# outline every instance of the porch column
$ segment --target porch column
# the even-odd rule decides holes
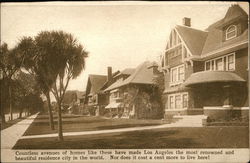
[[[225,94],[225,99],[223,105],[223,107],[227,107],[231,108],[232,106],[232,101],[231,90],[231,86],[229,85],[225,85],[224,87],[223,85],[223,89]]]

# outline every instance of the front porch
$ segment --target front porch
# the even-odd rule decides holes
[[[211,120],[228,120],[237,118],[240,119],[244,118],[248,118],[248,97],[247,86],[246,81],[233,72],[217,71],[204,71],[202,72],[194,73],[185,81],[185,86],[190,88],[190,96],[191,104],[193,108],[203,108],[203,112],[205,116],[207,116]]]

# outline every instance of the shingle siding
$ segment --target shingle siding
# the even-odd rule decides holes
[[[222,19],[211,25],[207,28],[207,32],[190,28],[179,26],[175,28],[181,37],[188,49],[192,52],[196,49],[200,49],[200,52],[195,54],[196,58],[182,61],[182,55],[171,58],[166,54],[167,63],[164,79],[165,79],[165,89],[164,93],[166,114],[190,114],[190,110],[202,110],[199,114],[202,114],[204,105],[205,106],[223,106],[229,104],[235,107],[244,107],[249,106],[248,101],[248,49],[245,44],[248,42],[248,22],[246,18],[246,13],[237,6],[232,5],[229,9],[225,17]],[[231,53],[235,53],[235,69],[233,72],[247,81],[247,83],[243,82],[236,83],[213,82],[213,84],[200,84],[199,87],[192,87],[189,89],[182,83],[175,86],[170,86],[171,68],[183,64],[185,65],[185,81],[194,73],[205,71],[205,62],[209,60],[230,54]],[[189,97],[187,110],[183,109],[169,110],[169,96],[178,93],[188,92],[188,97]],[[229,40],[226,40],[226,29],[231,25],[236,25],[237,29],[237,36]],[[230,91],[228,95],[227,91],[228,86],[230,86]],[[197,44],[200,40],[204,43]],[[239,44],[243,44],[241,46],[234,46]],[[227,57],[224,64],[227,63]],[[220,49],[222,51],[215,52]],[[228,18],[228,15],[233,18]],[[237,14],[236,18],[234,14]]]

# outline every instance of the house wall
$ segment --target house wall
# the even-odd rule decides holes
[[[238,83],[230,84],[233,85],[231,89],[231,94],[233,101],[233,105],[239,107],[244,107],[249,106],[248,96],[247,89],[248,91],[248,50],[249,49],[245,48],[235,52],[235,71],[232,71],[247,81],[246,83],[241,83],[243,84]],[[217,98],[223,99],[224,98],[223,89],[223,84],[212,84],[214,85],[210,87],[206,86],[206,87],[199,86],[199,91],[195,90],[193,91],[198,95],[203,96],[201,92],[207,92],[206,95],[211,97],[208,104],[207,104],[201,100],[196,100],[196,105],[201,106],[202,104],[205,106],[222,106],[223,104],[222,102],[218,102]],[[219,96],[215,99],[211,98],[214,96]],[[220,56],[223,56],[227,54],[224,54]],[[215,89],[214,91],[209,89]],[[206,100],[209,97],[205,97]]]
[[[236,60],[235,69],[235,73],[239,75],[241,77],[247,81],[248,81],[248,49],[246,48],[238,51],[237,51],[235,56]]]
[[[227,98],[223,89],[223,84],[214,84],[210,86],[208,85],[200,85],[197,88],[193,87],[188,93],[189,100],[188,103],[188,110],[180,111],[166,111],[166,114],[192,114],[198,110],[202,113],[202,108],[205,106],[223,106],[225,99]],[[234,72],[247,81],[247,83],[239,84],[232,84],[231,91],[232,104],[237,107],[244,107],[249,106],[248,95],[247,91],[248,79],[248,53],[247,48],[240,50],[235,52],[235,70]],[[205,70],[205,61],[194,61],[192,67],[191,63],[185,64],[185,80],[193,73]],[[170,87],[170,72],[166,72],[164,77],[165,79],[165,90],[171,89],[177,87],[181,87],[179,86]],[[168,93],[164,94],[165,98],[165,109],[167,110],[169,106],[168,96],[172,93]],[[181,91],[172,92],[174,93],[186,91],[185,89]],[[175,63],[180,63],[179,61]]]
[[[167,64],[171,67],[174,67],[179,65],[182,64],[182,57],[179,53],[179,55],[171,58],[168,56],[169,62],[169,64]]]
[[[244,97],[245,101],[243,105],[244,106],[246,107],[249,106],[249,97],[248,99],[249,94],[248,91],[249,81],[248,74],[249,76],[248,63],[248,59],[249,61],[248,54],[248,49],[246,48],[241,50],[240,50],[236,52],[236,58],[235,73],[237,74],[245,80],[248,81],[244,84],[243,89],[237,91],[241,91],[237,93],[241,94],[243,94],[245,95]],[[238,96],[236,95],[235,95],[236,97]]]
[[[165,90],[172,90],[170,89],[176,90],[169,93],[166,93],[163,95],[165,100],[164,99],[165,106],[164,104],[165,115],[169,115],[178,114],[184,115],[188,113],[188,109],[190,114],[195,114],[196,110],[192,111],[190,110],[194,109],[194,105],[193,103],[192,96],[190,96],[190,91],[189,93],[188,88],[183,88],[183,84],[179,84],[175,86],[171,86],[170,83],[171,72],[170,71],[171,68],[177,66],[174,64],[172,64],[176,66],[171,66],[168,72],[166,72],[164,76],[165,82]],[[169,107],[169,96],[172,95],[176,94],[177,93],[181,93],[179,94],[186,93],[188,94],[188,105],[187,110],[173,109],[170,110]],[[195,66],[198,65],[200,70],[202,66],[199,62],[194,62],[192,66],[190,62],[184,64],[184,71],[185,81],[194,71],[198,71],[199,70],[195,69]],[[179,65],[183,64],[184,63],[180,61],[182,60],[178,60],[178,62],[175,62]],[[182,87],[181,91],[177,89],[181,88]]]

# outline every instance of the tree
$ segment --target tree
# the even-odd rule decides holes
[[[8,88],[9,104],[9,109],[11,117],[11,120],[13,120],[12,107],[12,98],[11,83],[13,76],[17,73],[20,68],[22,64],[24,59],[23,55],[19,55],[21,54],[17,53],[17,49],[16,47],[12,49],[9,50],[8,45],[5,43],[3,43],[0,47],[0,67],[2,75],[1,87],[6,87]],[[2,123],[5,123],[5,117],[4,108],[1,107],[1,113]],[[3,97],[4,96],[1,92],[1,96]]]
[[[164,115],[164,110],[165,106],[164,105],[166,100],[164,96],[163,97],[164,88],[165,90],[164,79],[164,74],[163,72],[159,72],[157,69],[158,74],[157,72],[153,79],[154,84],[153,87],[155,91],[152,93],[154,93],[154,97],[157,97],[158,101],[160,105],[161,110],[159,114],[162,115]]]
[[[70,80],[76,78],[81,72],[85,67],[85,58],[89,55],[84,49],[82,45],[78,43],[78,41],[70,34],[66,33],[62,31],[53,31],[51,32],[42,32],[35,38],[38,44],[38,46],[42,52],[46,52],[51,54],[49,60],[51,64],[51,68],[53,69],[53,75],[56,75],[56,83],[55,81],[52,88],[52,92],[56,99],[58,106],[58,138],[61,142],[63,140],[62,127],[62,116],[61,118],[62,103],[64,96]]]
[[[44,92],[47,97],[49,104],[49,91],[52,91],[56,99],[58,106],[58,136],[59,140],[63,140],[62,127],[61,107],[65,92],[68,86],[70,79],[75,78],[81,73],[85,66],[85,59],[87,56],[87,52],[83,48],[71,34],[66,33],[62,31],[53,31],[49,32],[45,31],[39,33],[34,39],[30,38],[23,38],[20,48],[24,47],[22,51],[26,53],[26,56],[30,55],[29,56],[25,63],[26,67],[30,68],[36,75],[36,79],[40,85]]]
[[[56,78],[55,74],[54,77],[52,71],[50,64],[52,64],[49,59],[50,53],[42,52],[40,48],[37,45],[39,44],[38,40],[34,40],[33,38],[29,37],[23,37],[19,42],[17,48],[19,53],[22,53],[25,57],[23,67],[31,74],[35,77],[36,82],[38,86],[46,97],[47,99],[48,108],[50,125],[51,129],[54,130],[54,123],[51,104],[50,95],[50,91],[53,83],[56,79]]]
[[[19,109],[19,118],[22,118],[22,115],[24,108],[28,108],[29,114],[33,111],[31,110],[35,110],[34,104],[36,103],[38,104],[37,107],[40,106],[40,99],[41,91],[38,86],[33,75],[26,73],[25,73],[21,71],[21,72],[18,73],[16,83],[15,95],[17,99],[15,100],[17,104],[16,104]]]

